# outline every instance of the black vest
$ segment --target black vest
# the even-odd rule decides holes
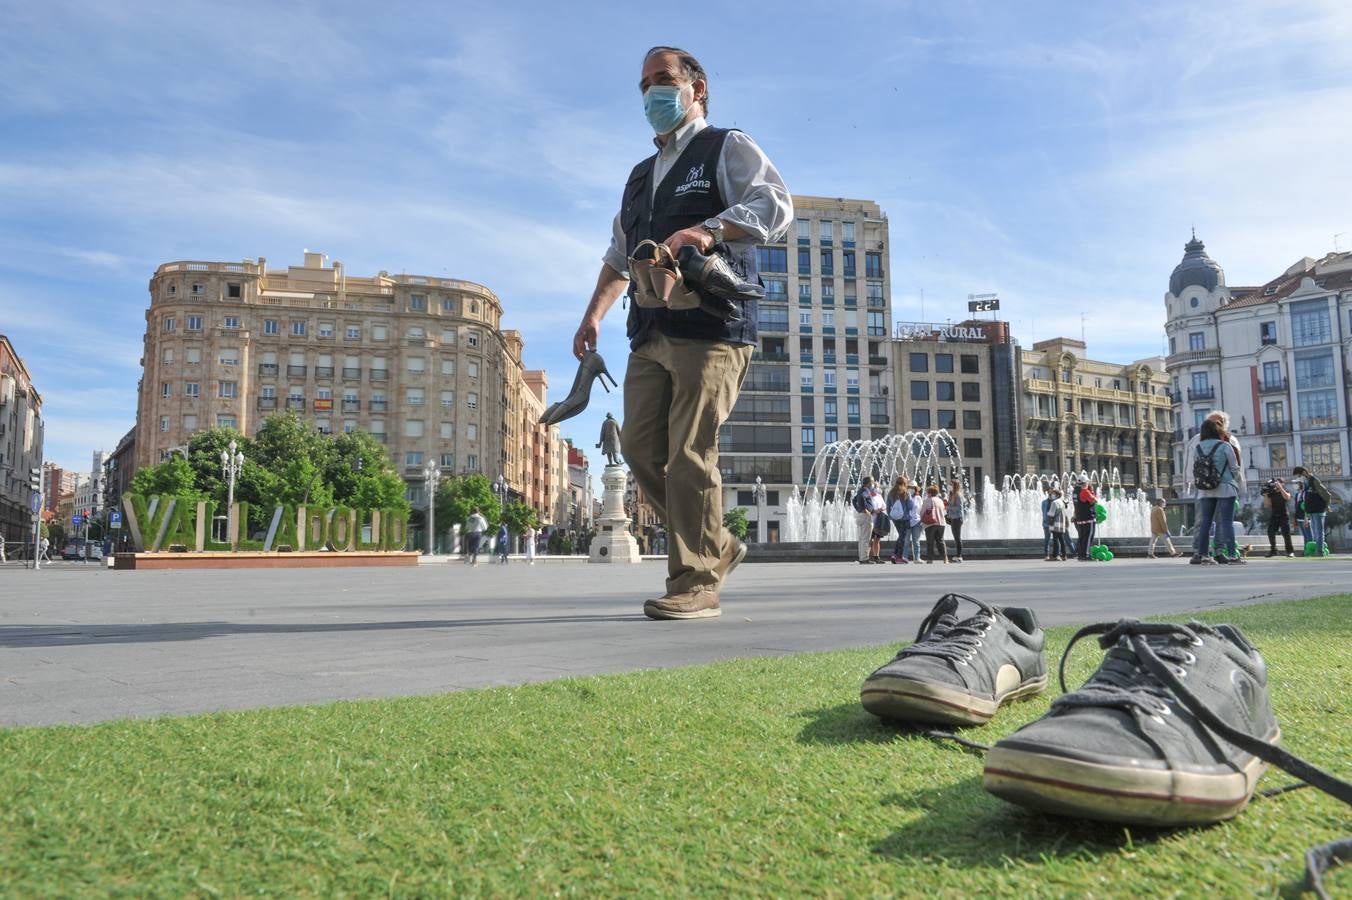
[[[626,255],[631,257],[642,240],[663,241],[676,231],[692,227],[725,211],[729,207],[718,185],[717,170],[728,129],[707,127],[694,136],[653,194],[651,181],[657,155],[645,159],[633,169],[625,187],[620,220],[626,239]],[[757,304],[752,300],[742,304],[742,316],[726,322],[701,310],[643,309],[633,302],[634,286],[629,287],[630,306],[626,330],[633,350],[646,341],[654,328],[671,337],[694,338],[756,345]],[[750,282],[758,281],[754,247],[728,257],[735,270]]]

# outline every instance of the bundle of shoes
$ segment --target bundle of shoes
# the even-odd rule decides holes
[[[640,307],[667,309],[676,311],[699,309],[724,321],[742,317],[741,302],[763,299],[763,288],[740,277],[725,255],[726,248],[720,244],[708,255],[700,253],[694,246],[684,245],[674,256],[666,244],[645,240],[638,245],[629,261],[630,274],[635,288],[635,301]]]
[[[1125,620],[1083,627],[1072,638],[1060,661],[1061,694],[1045,715],[988,747],[935,730],[927,733],[987,751],[983,777],[984,788],[1009,802],[1056,815],[1153,826],[1206,825],[1233,817],[1245,808],[1269,763],[1351,805],[1352,786],[1278,747],[1280,732],[1268,698],[1267,667],[1261,655],[1238,628],[1230,625],[1147,623]],[[915,641],[867,678],[860,692],[864,709],[886,720],[927,725],[980,725],[990,721],[1004,702],[1041,693],[1047,683],[1044,633],[1031,609],[994,607],[964,595],[946,594],[922,623]],[[1094,635],[1106,653],[1097,671],[1078,690],[1066,691],[1064,664],[1076,642]],[[1312,848],[1306,856],[1307,888],[1325,897],[1321,877],[1334,860],[1352,861],[1352,838]],[[959,615],[960,600],[973,604],[978,612],[964,618]]]

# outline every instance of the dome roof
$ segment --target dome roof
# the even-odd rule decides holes
[[[1170,276],[1170,293],[1176,297],[1180,295],[1184,289],[1190,286],[1200,286],[1209,292],[1225,284],[1224,273],[1220,265],[1208,256],[1203,242],[1197,239],[1194,232],[1192,239],[1185,246],[1185,256]]]

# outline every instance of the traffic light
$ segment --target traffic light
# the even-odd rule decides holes
[[[30,468],[30,489],[36,492],[40,492],[42,487],[42,477],[41,468]]]

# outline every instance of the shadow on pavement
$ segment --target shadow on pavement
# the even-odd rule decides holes
[[[64,626],[43,625],[21,626],[0,626],[0,647],[15,648],[127,643],[177,642],[235,635],[306,634],[372,631],[463,628],[550,624],[581,624],[607,622],[648,622],[642,614],[626,615],[598,615],[509,617],[450,620],[429,620],[316,624],[296,623],[252,624],[217,621],[177,623]]]
[[[873,851],[886,857],[914,859],[941,859],[967,865],[1004,867],[1010,859],[1038,863],[1053,859],[1095,859],[1104,854],[1153,842],[1178,831],[1054,817],[1026,811],[997,799],[985,791],[979,774],[952,784],[882,797],[881,805],[919,815],[877,844]]]

